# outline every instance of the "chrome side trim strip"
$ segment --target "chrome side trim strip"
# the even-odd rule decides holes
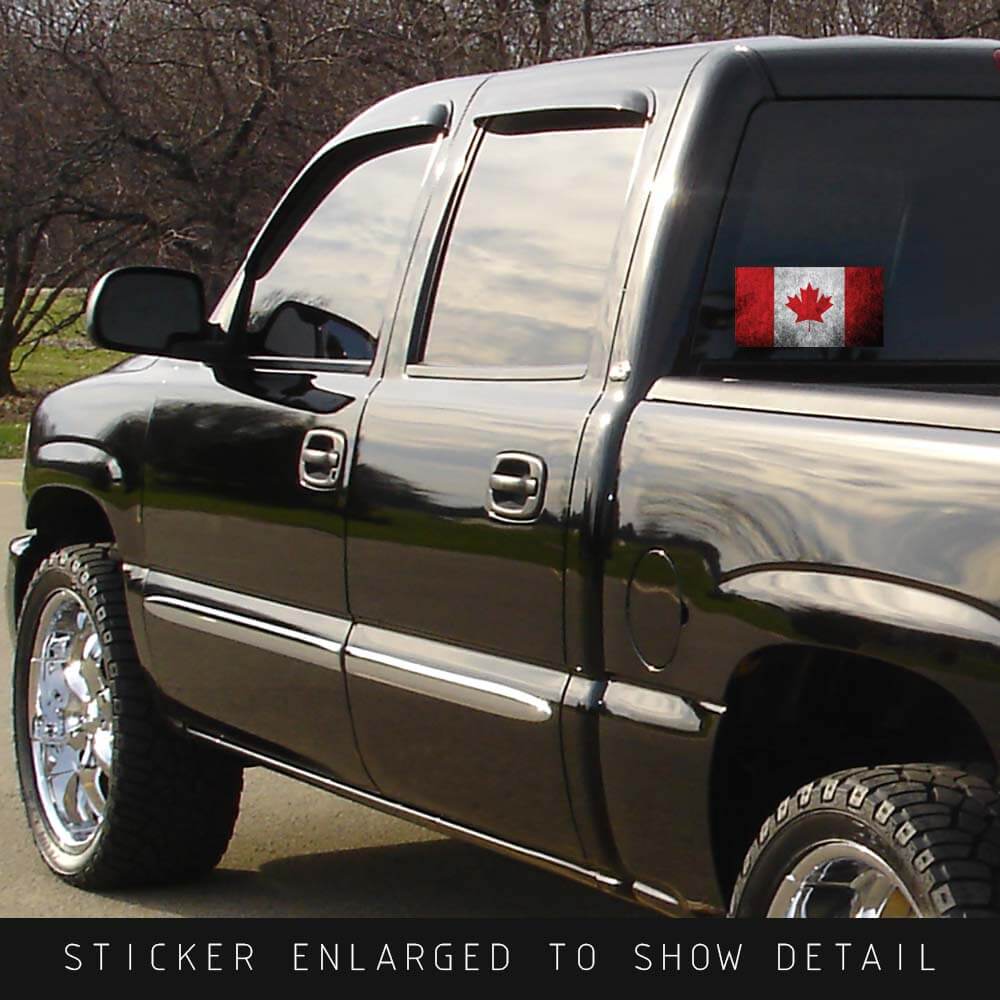
[[[582,379],[586,374],[586,365],[564,365],[513,367],[470,366],[454,367],[443,365],[429,365],[421,363],[411,363],[406,366],[405,373],[407,377],[488,381],[508,380],[529,381],[560,381]]]
[[[131,584],[145,596],[167,596],[216,609],[254,621],[259,621],[343,645],[350,627],[350,621],[332,614],[314,611],[187,578],[177,576],[157,570],[145,570],[140,567],[129,566],[131,577],[139,575],[139,580],[133,580]]]
[[[217,637],[266,649],[277,654],[308,661],[339,671],[342,642],[300,631],[219,608],[204,605],[167,595],[156,594],[144,598],[144,609],[154,617],[172,624],[197,630]]]
[[[352,629],[345,651],[345,669],[348,676],[393,687],[472,710],[522,722],[545,723],[555,718],[568,682],[566,671],[520,661],[437,640],[360,623]]]
[[[352,664],[350,674],[419,694],[424,694],[456,704],[526,722],[547,722],[552,716],[552,706],[544,699],[501,683],[413,662],[393,655],[364,648],[350,643],[347,648],[347,655],[365,664]],[[400,677],[400,673],[407,675],[405,679]],[[381,667],[392,668],[387,671]]]
[[[603,701],[605,710],[612,715],[634,722],[661,727],[687,733],[698,733],[701,729],[701,719],[692,704],[679,695],[618,681],[610,681],[605,691]]]
[[[607,682],[603,680],[596,680],[576,675],[571,677],[567,685],[562,704],[565,708],[593,712],[599,710]]]
[[[125,562],[123,571],[128,589],[142,597],[144,611],[149,617],[179,627],[187,628],[335,670],[341,670],[340,656],[350,627],[350,621],[335,616],[307,610]]]
[[[720,716],[725,714],[727,710],[727,706],[703,700],[698,702],[698,705],[703,709],[709,712]]]
[[[688,908],[680,900],[669,893],[655,888],[637,880],[632,885],[632,892],[639,897],[647,897],[660,906],[665,906],[675,912],[684,911]]]
[[[353,787],[261,753],[241,746],[226,739],[192,728],[186,728],[189,735],[249,758],[263,765],[330,791],[359,803],[419,824],[533,863],[557,872],[609,890],[624,889],[624,883],[616,877],[592,870],[546,853],[519,845]]]
[[[295,357],[277,358],[272,355],[252,355],[247,358],[259,372],[291,372],[296,374],[315,375],[317,370],[327,371],[367,372],[371,367],[373,361],[361,359],[311,359]]]
[[[140,590],[144,587],[149,571],[144,567],[126,562],[122,562],[121,566],[122,572],[126,579],[127,584],[134,588]]]

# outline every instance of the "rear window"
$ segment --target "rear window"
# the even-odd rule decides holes
[[[852,364],[1000,361],[1000,102],[953,100],[783,101],[762,106],[751,118],[725,202],[707,274],[689,359],[693,370],[709,371],[747,364],[763,368],[808,362],[840,366]],[[736,269],[774,268],[776,324],[814,315],[801,309],[786,316],[782,275],[829,275],[866,273],[879,275],[884,298],[877,345],[814,346],[823,336],[798,338],[809,346],[740,346],[737,330]],[[812,298],[825,311],[804,326],[822,332],[819,316],[835,324],[839,315],[836,282],[824,289],[816,279],[812,288],[793,289],[791,310]],[[767,272],[742,270],[741,280],[751,277]]]

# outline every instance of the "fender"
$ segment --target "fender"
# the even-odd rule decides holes
[[[133,551],[139,544],[139,483],[129,484],[121,462],[107,450],[94,443],[68,439],[48,440],[29,452],[24,474],[25,526],[30,532],[14,539],[9,547],[7,574],[7,606],[8,624],[13,630],[26,587],[35,569],[48,552],[65,543],[97,539],[111,540]]]
[[[30,451],[25,470],[24,487],[27,504],[26,527],[36,529],[43,535],[67,536],[73,540],[84,540],[75,536],[73,524],[53,524],[82,512],[86,505],[78,495],[74,500],[72,494],[85,494],[100,511],[111,530],[111,536],[127,556],[136,558],[140,544],[140,514],[141,484],[137,464],[120,459],[98,443],[58,438],[46,441]]]
[[[722,580],[718,591],[745,606],[731,609],[737,617],[754,620],[766,614],[768,631],[796,644],[843,650],[891,663],[920,674],[944,687],[961,702],[985,734],[996,733],[1000,715],[997,695],[1000,691],[1000,618],[994,610],[947,591],[931,588],[915,581],[850,572],[837,568],[768,567],[757,567]],[[993,697],[984,697],[988,687]]]
[[[110,491],[124,491],[126,486],[124,472],[118,460],[105,449],[94,444],[73,440],[54,440],[41,445],[35,454],[31,469],[30,482],[39,487],[50,484],[54,479],[62,485],[71,485],[97,498],[102,498]],[[43,470],[54,475],[43,475]]]

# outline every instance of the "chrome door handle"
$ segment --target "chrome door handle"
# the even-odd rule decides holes
[[[336,489],[340,481],[341,468],[346,451],[346,437],[337,430],[314,429],[307,432],[301,449],[299,461],[299,483],[308,489],[328,491]]]
[[[490,490],[495,493],[510,493],[530,497],[535,495],[538,490],[538,479],[527,475],[520,476],[497,473],[493,473],[490,477]]]
[[[543,510],[547,470],[544,461],[536,456],[515,452],[505,452],[497,455],[489,479],[486,501],[486,510],[490,517],[503,521],[522,522],[535,520]]]

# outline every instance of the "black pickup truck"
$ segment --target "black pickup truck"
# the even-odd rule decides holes
[[[88,890],[189,877],[217,864],[233,831],[245,764],[258,764],[671,913],[804,916],[972,915],[1000,912],[1000,809],[993,782],[1000,723],[1000,43],[767,39],[632,53],[424,85],[375,105],[320,150],[281,200],[210,317],[196,276],[152,267],[111,271],[91,292],[88,322],[96,342],[137,354],[107,373],[54,392],[36,410],[25,447],[26,534],[11,542],[8,591],[15,637],[14,738],[27,815],[43,858],[65,880]]]

